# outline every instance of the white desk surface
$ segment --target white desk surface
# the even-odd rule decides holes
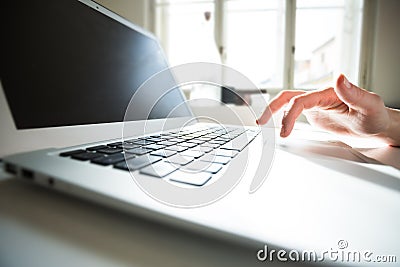
[[[21,181],[0,173],[0,266],[10,267],[15,266],[94,266],[98,267],[103,266],[265,266],[264,262],[257,261],[256,256],[257,249],[242,246],[180,230],[106,208]],[[275,266],[282,266],[277,262]]]
[[[106,208],[16,180],[1,171],[0,176],[0,266],[180,266],[263,266],[267,263],[257,261],[255,249],[241,246],[190,233]],[[376,156],[378,161],[396,164],[400,163],[400,148],[386,147],[382,148],[365,150],[369,156]],[[274,266],[281,266],[276,261]]]

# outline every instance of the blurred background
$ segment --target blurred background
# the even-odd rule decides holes
[[[95,0],[99,3],[155,34],[160,41],[171,65],[175,65],[198,61],[221,63],[238,70],[249,78],[259,89],[266,90],[271,98],[282,89],[298,89],[309,90],[334,86],[335,80],[340,73],[344,73],[353,83],[380,94],[388,106],[400,108],[400,76],[397,72],[400,68],[400,53],[398,48],[400,41],[400,19],[398,15],[400,10],[400,1],[394,0],[379,1],[375,0],[271,0],[267,1],[259,0]],[[234,100],[230,94],[226,99],[222,89],[185,86],[184,91],[188,99],[209,98],[237,105],[252,104],[247,101]],[[245,99],[251,99],[252,88],[237,88],[232,85],[226,85]]]

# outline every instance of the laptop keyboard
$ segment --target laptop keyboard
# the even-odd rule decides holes
[[[187,184],[198,186],[204,185],[239,153],[259,134],[259,130],[235,127],[231,127],[211,126],[213,127],[188,127],[178,131],[171,131],[158,134],[114,142],[103,145],[92,146],[81,149],[63,152],[59,154],[62,157],[68,157],[74,160],[84,161],[88,161],[93,164],[105,166],[113,166],[114,168],[126,171],[138,171],[142,174],[160,178],[166,178],[172,181]]]

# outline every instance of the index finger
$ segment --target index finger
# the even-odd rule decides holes
[[[288,104],[293,97],[300,95],[305,93],[305,91],[297,90],[284,90],[279,93],[274,99],[273,98],[267,107],[266,107],[263,113],[257,121],[257,125],[258,124],[262,125],[267,123],[273,115],[285,105]]]

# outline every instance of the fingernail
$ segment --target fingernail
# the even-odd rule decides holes
[[[280,136],[283,137],[285,136],[285,131],[286,131],[284,126],[283,125],[280,132]]]
[[[350,83],[344,75],[344,80],[343,81],[345,86],[349,89],[351,88],[351,84]]]

